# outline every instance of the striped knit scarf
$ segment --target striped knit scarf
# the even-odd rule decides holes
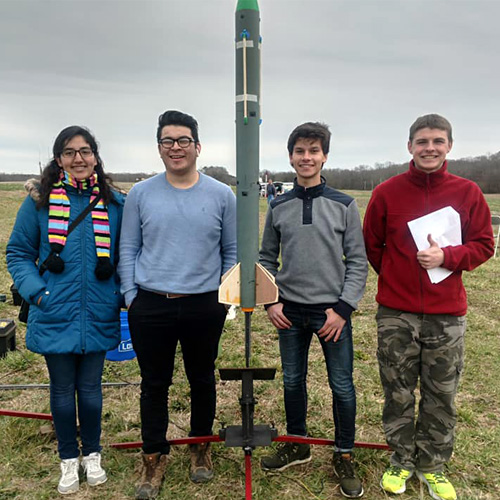
[[[47,267],[51,272],[60,273],[64,268],[64,263],[59,255],[62,251],[66,243],[70,216],[70,201],[67,195],[65,186],[71,186],[82,191],[92,187],[90,202],[91,204],[100,193],[97,174],[95,173],[88,179],[79,182],[70,174],[62,169],[60,179],[54,184],[50,194],[49,203],[48,240],[53,254],[47,263]],[[107,209],[102,200],[99,200],[91,212],[98,263],[96,269],[96,276],[100,279],[107,279],[114,273],[110,260],[110,236],[109,221]]]

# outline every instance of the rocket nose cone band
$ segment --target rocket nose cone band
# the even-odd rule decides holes
[[[259,11],[258,1],[256,0],[238,0],[237,6],[236,8],[236,12],[243,10],[252,10]]]

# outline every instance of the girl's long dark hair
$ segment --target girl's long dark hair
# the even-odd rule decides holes
[[[95,167],[95,171],[98,177],[98,181],[101,197],[105,205],[107,205],[114,200],[111,188],[114,187],[111,177],[104,172],[103,163],[99,154],[97,141],[92,134],[87,128],[80,126],[71,126],[62,130],[56,138],[53,147],[53,158],[46,166],[42,172],[40,184],[40,197],[37,203],[37,208],[45,207],[49,205],[49,197],[53,186],[59,179],[61,168],[57,163],[56,159],[60,157],[64,148],[69,141],[76,136],[82,136],[92,149],[97,163]]]

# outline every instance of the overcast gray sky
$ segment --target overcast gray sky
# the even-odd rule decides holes
[[[178,109],[194,115],[199,122],[202,151],[198,165],[222,165],[235,174],[234,75],[234,13],[237,0],[0,0],[0,172],[36,172],[39,159],[46,164],[54,138],[63,127],[77,123],[88,126],[95,134],[108,172],[162,171],[155,142],[157,116],[166,109]],[[261,169],[288,170],[286,140],[293,127],[305,121],[323,121],[330,125],[333,136],[328,168],[349,168],[389,161],[402,162],[409,158],[406,148],[408,128],[417,116],[432,112],[443,114],[453,123],[455,143],[450,158],[480,155],[500,151],[500,29],[500,0],[259,0],[261,14],[262,56],[262,84]]]

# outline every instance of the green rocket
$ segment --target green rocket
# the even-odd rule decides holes
[[[238,0],[235,16],[236,31],[235,42],[236,63],[235,68],[236,139],[237,207],[237,264],[224,275],[219,292],[219,302],[240,306],[245,313],[251,313],[256,305],[277,302],[277,288],[272,277],[258,262],[259,230],[259,132],[261,120],[261,55],[260,14],[257,0]]]
[[[219,290],[219,302],[240,306],[245,315],[245,354],[246,366],[242,368],[219,368],[221,380],[242,380],[242,388],[240,402],[242,413],[242,425],[225,427],[219,431],[220,436],[228,447],[242,447],[245,452],[247,467],[253,449],[257,446],[268,446],[277,435],[276,429],[267,425],[254,425],[254,410],[256,402],[253,392],[253,380],[272,380],[275,375],[275,368],[250,367],[251,335],[251,318],[255,305],[278,302],[278,291],[273,276],[258,263],[259,231],[259,131],[261,119],[260,92],[261,84],[260,75],[261,71],[260,56],[261,46],[260,27],[260,18],[257,0],[238,0],[236,11],[236,36],[235,40],[236,62],[236,92],[235,96],[236,110],[237,206],[237,264],[224,275]],[[247,498],[251,498],[251,488],[247,488]]]

